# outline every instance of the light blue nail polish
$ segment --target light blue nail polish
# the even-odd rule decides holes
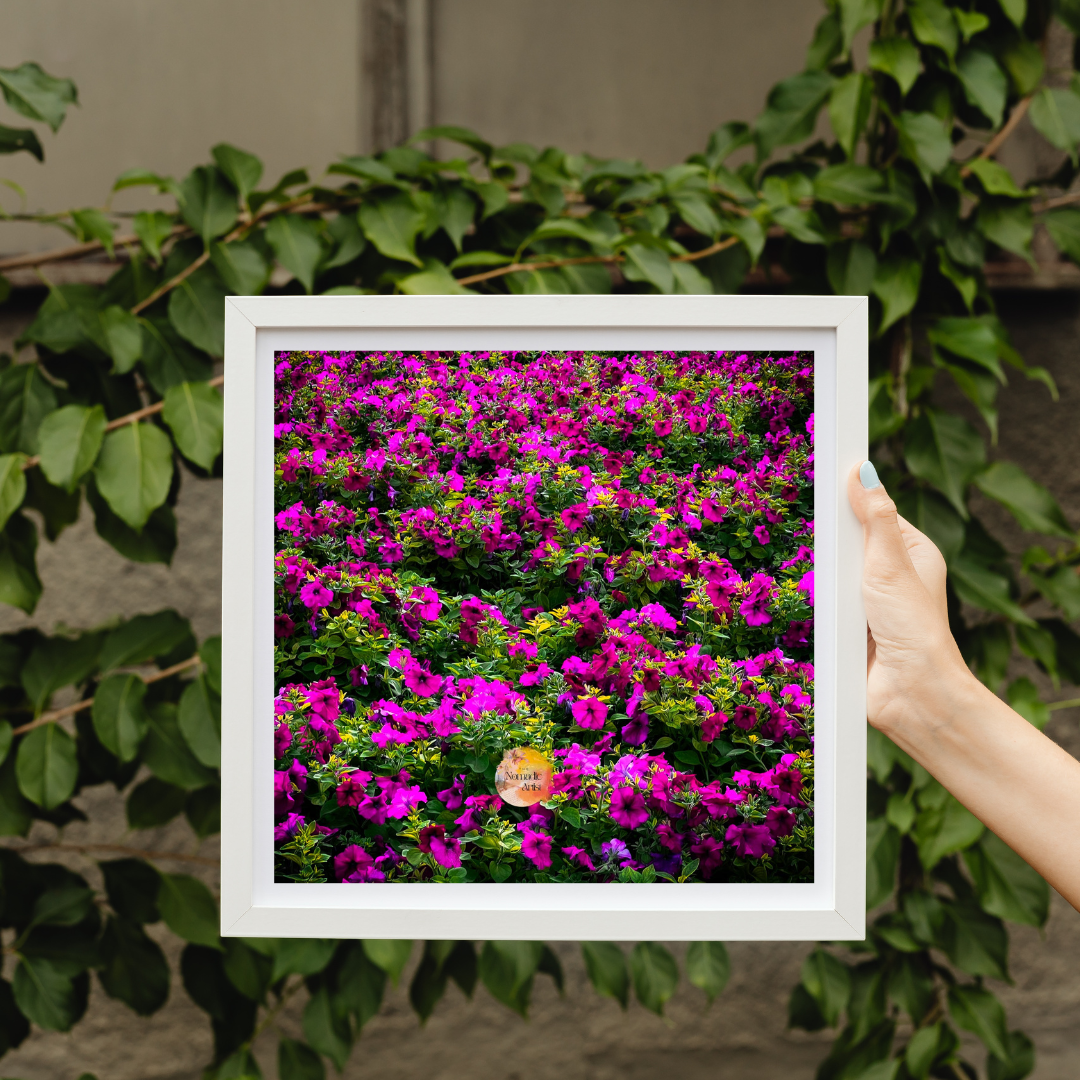
[[[873,489],[880,486],[880,481],[876,470],[871,461],[867,460],[860,466],[859,475],[862,486],[866,489]]]

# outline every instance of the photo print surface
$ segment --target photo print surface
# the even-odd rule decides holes
[[[280,352],[275,356],[275,699],[273,723],[275,880],[282,882],[808,882],[813,880],[813,353],[660,352]]]

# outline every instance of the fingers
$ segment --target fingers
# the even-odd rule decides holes
[[[861,466],[853,468],[848,479],[848,499],[864,530],[867,560],[875,563],[882,569],[888,568],[892,573],[905,572],[915,573],[901,529],[895,504],[879,481],[875,471],[868,461]]]
[[[947,568],[944,558],[932,540],[901,516],[898,517],[899,526],[914,568],[923,585],[933,600],[942,617],[948,622],[946,587]]]

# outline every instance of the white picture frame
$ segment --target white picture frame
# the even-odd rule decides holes
[[[221,934],[263,937],[605,940],[862,940],[865,936],[865,619],[861,596],[862,532],[844,494],[847,476],[867,455],[868,300],[864,296],[560,296],[230,296],[226,301],[224,477],[221,900]],[[274,882],[272,830],[273,568],[273,353],[290,349],[590,349],[814,350],[815,358],[815,881],[803,884],[535,883],[436,883],[310,884]]]

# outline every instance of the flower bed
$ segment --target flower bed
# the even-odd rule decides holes
[[[275,846],[278,881],[812,881],[813,356],[709,353],[293,353],[277,354],[276,380]]]

